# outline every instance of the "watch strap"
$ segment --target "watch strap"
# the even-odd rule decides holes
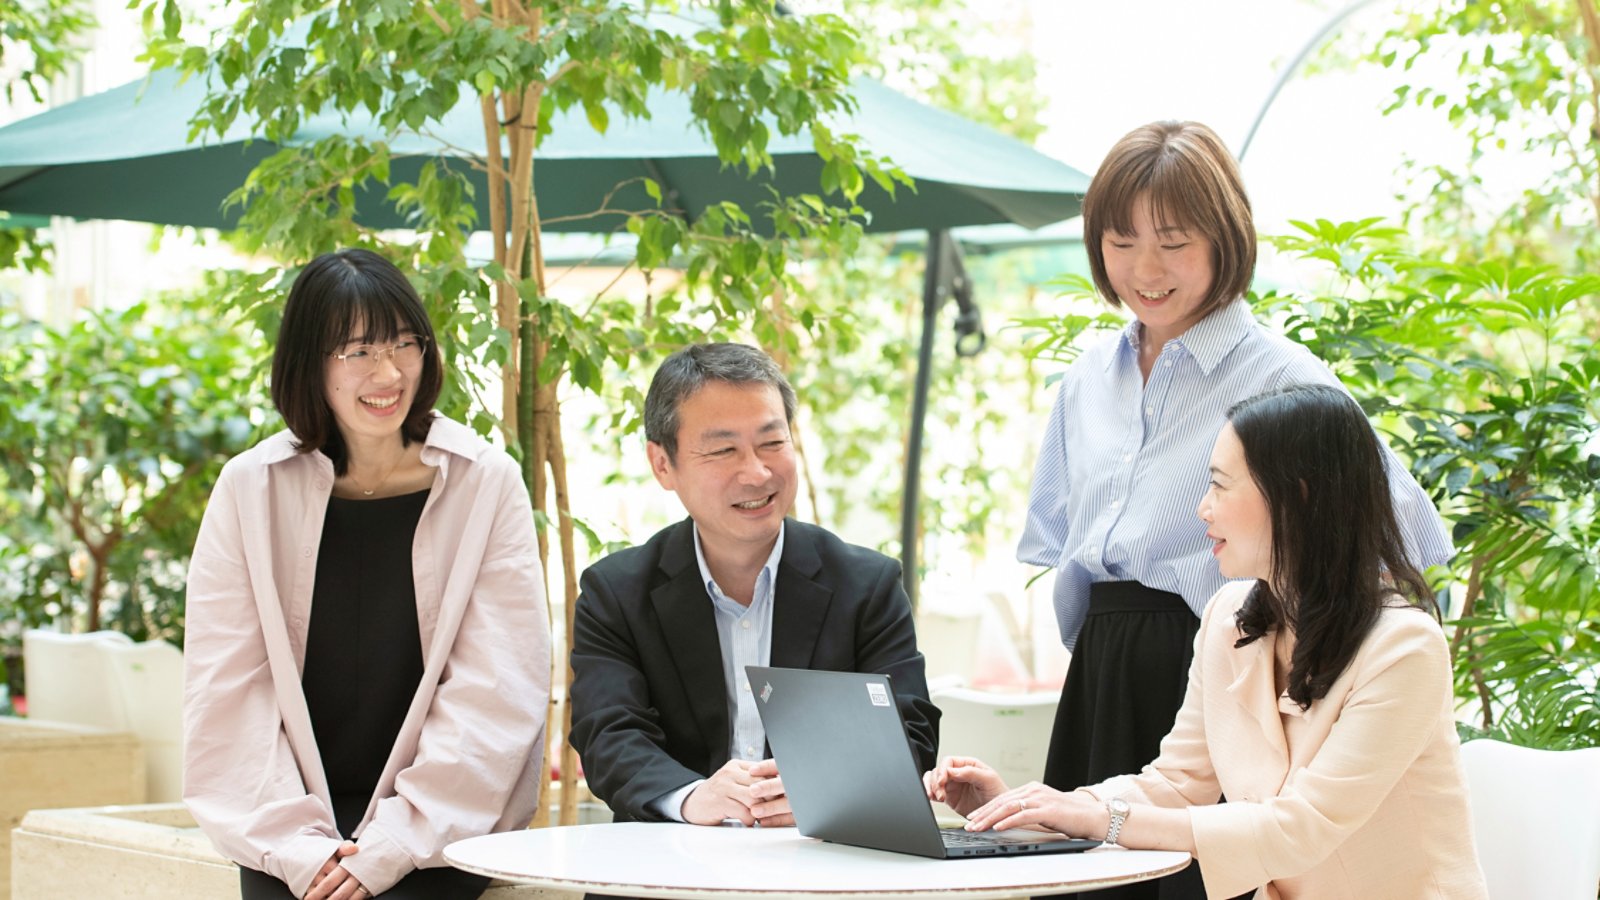
[[[1129,812],[1129,808],[1125,801],[1114,801],[1107,801],[1106,807],[1110,817],[1109,823],[1104,843],[1108,845],[1120,846],[1118,840],[1121,830]]]

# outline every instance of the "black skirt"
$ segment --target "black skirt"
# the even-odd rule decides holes
[[[1065,792],[1119,775],[1136,773],[1156,757],[1160,742],[1170,730],[1184,697],[1199,619],[1178,595],[1126,581],[1092,584],[1089,612],[1073,651],[1049,747],[1044,781]]]
[[[1066,792],[1119,775],[1137,773],[1156,757],[1161,741],[1170,731],[1185,694],[1199,619],[1179,595],[1146,587],[1135,581],[1093,583],[1091,587],[1089,612],[1071,657],[1047,757],[1044,782]],[[1179,873],[1158,880],[1095,892],[1095,897],[1111,900],[1204,900],[1205,895],[1197,864]]]

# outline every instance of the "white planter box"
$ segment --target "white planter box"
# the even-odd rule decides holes
[[[117,733],[68,724],[0,716],[0,900],[10,895],[11,833],[29,810],[143,802],[146,776],[143,752],[134,734]]]

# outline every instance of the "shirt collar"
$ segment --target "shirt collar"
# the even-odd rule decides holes
[[[425,464],[439,466],[443,455],[448,453],[468,459],[476,459],[487,445],[479,439],[471,429],[435,411],[423,447],[422,460]],[[268,465],[303,456],[332,465],[320,451],[302,454],[295,449],[296,439],[292,432],[286,429],[273,435],[262,442],[261,449],[263,464]]]
[[[1255,323],[1248,304],[1241,298],[1214,311],[1175,339],[1195,361],[1203,374],[1208,375],[1249,332]],[[1136,319],[1123,328],[1121,347],[1137,356],[1143,332],[1142,326]],[[1117,354],[1111,354],[1106,361],[1107,370],[1114,363]]]
[[[694,549],[699,570],[708,593],[713,597],[722,593],[711,574],[704,555],[697,523],[691,521],[693,525]],[[780,530],[771,552],[761,571],[761,575],[765,577],[766,584],[770,585],[775,584],[776,569],[781,558],[785,540],[786,521],[780,524]],[[758,594],[762,578],[758,576]]]

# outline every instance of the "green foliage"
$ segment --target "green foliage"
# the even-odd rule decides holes
[[[1091,279],[1080,275],[1063,275],[1053,279],[1048,286],[1057,289],[1057,299],[1068,306],[1069,311],[1047,316],[1030,315],[1013,319],[1008,327],[1022,330],[1023,347],[1028,358],[1065,365],[1071,363],[1083,349],[1086,336],[1123,327],[1128,320],[1105,307]],[[1095,310],[1089,314],[1077,310]],[[1058,375],[1050,379],[1051,383],[1059,379]]]
[[[194,134],[221,134],[241,116],[255,122],[262,136],[284,143],[312,114],[369,112],[387,137],[376,142],[331,135],[310,146],[286,148],[262,164],[234,198],[249,201],[242,226],[256,246],[296,259],[358,239],[352,208],[358,190],[370,183],[383,184],[412,207],[418,229],[444,245],[434,256],[445,262],[475,222],[462,169],[430,164],[416,184],[390,184],[390,145],[402,137],[424,134],[454,108],[479,98],[538,95],[538,137],[548,135],[554,112],[580,106],[592,127],[603,133],[614,115],[648,119],[650,93],[660,89],[687,93],[697,126],[711,139],[724,163],[751,172],[775,165],[767,147],[773,132],[789,135],[808,127],[824,161],[823,194],[836,192],[847,204],[813,213],[842,219],[868,176],[889,189],[905,178],[825,126],[824,117],[854,108],[846,89],[850,66],[857,58],[855,34],[836,16],[801,20],[779,15],[767,3],[666,3],[640,7],[594,0],[528,2],[518,25],[496,24],[479,4],[326,4],[301,0],[265,0],[244,4],[238,21],[210,47],[186,43],[173,3],[157,0],[143,5],[151,40],[148,57],[156,66],[174,66],[209,78],[215,88],[193,121]],[[688,253],[709,258],[739,256],[710,234],[678,233]],[[635,217],[664,220],[672,210],[640,210]],[[765,233],[782,225],[763,222]]]
[[[422,136],[455,107],[485,98],[501,111],[511,99],[537,98],[537,136],[548,135],[554,111],[580,107],[591,127],[604,132],[614,116],[647,117],[653,90],[687,93],[697,127],[709,137],[726,165],[750,174],[776,165],[767,148],[772,136],[809,129],[824,166],[817,194],[773,198],[751,210],[720,203],[689,224],[653,180],[644,183],[658,207],[629,211],[626,227],[637,239],[637,265],[646,272],[674,260],[688,275],[673,297],[652,298],[641,308],[596,300],[580,311],[541,294],[538,264],[524,269],[515,290],[541,344],[535,385],[553,384],[570,373],[579,388],[601,390],[607,370],[629,368],[645,348],[666,348],[755,318],[763,298],[794,283],[790,270],[800,240],[820,241],[847,256],[859,238],[861,210],[852,203],[868,177],[891,191],[906,178],[826,126],[825,117],[854,108],[846,89],[851,65],[859,59],[856,34],[839,17],[788,18],[763,2],[620,4],[590,0],[515,3],[517,22],[496,21],[480,4],[357,4],[267,0],[243,4],[238,21],[208,46],[187,43],[174,5],[160,0],[144,4],[152,62],[208,77],[214,89],[193,122],[196,135],[222,132],[243,116],[268,137],[282,141],[318,111],[368,112],[386,135],[376,142],[332,135],[308,146],[286,147],[260,165],[232,199],[245,205],[240,238],[248,248],[299,261],[336,246],[362,245],[381,250],[410,272],[434,307],[447,357],[492,368],[512,363],[513,329],[497,319],[489,285],[506,277],[505,266],[469,264],[462,253],[468,231],[488,225],[475,219],[472,190],[462,167],[433,162],[413,184],[391,180],[392,144]],[[354,198],[376,183],[413,215],[418,237],[410,243],[372,232],[355,221]],[[501,423],[496,398],[468,383],[480,431]],[[473,166],[492,165],[464,148],[449,148]],[[465,395],[446,398],[445,406],[464,409]],[[609,197],[595,197],[595,209],[607,208]]]
[[[7,214],[0,211],[0,271],[17,268],[27,272],[49,272],[50,243],[39,234],[38,229],[33,227],[15,227]]]
[[[1592,4],[1537,0],[1442,0],[1404,12],[1361,56],[1366,63],[1387,67],[1400,80],[1387,113],[1403,108],[1435,110],[1468,140],[1468,156],[1458,161],[1427,158],[1409,163],[1412,189],[1408,223],[1418,228],[1424,255],[1457,261],[1492,255],[1517,266],[1541,262],[1574,272],[1590,269],[1600,254],[1600,67],[1600,15]],[[1507,185],[1500,162],[1512,154],[1531,161],[1539,177],[1524,185]]]
[[[1459,590],[1453,628],[1458,695],[1479,707],[1483,728],[1468,731],[1535,746],[1562,748],[1600,744],[1600,590],[1600,366],[1587,331],[1600,301],[1600,278],[1494,259],[1444,263],[1416,253],[1404,231],[1373,220],[1296,222],[1294,234],[1269,239],[1279,250],[1322,268],[1324,287],[1302,294],[1270,293],[1252,298],[1254,312],[1330,364],[1452,523],[1457,553],[1448,573]],[[1024,319],[1038,356],[1068,359],[1105,316]],[[1081,279],[1064,279],[1068,297],[1086,302],[1093,286]]]
[[[1024,44],[1031,27],[1016,4],[974,4],[967,0],[854,0],[840,5],[842,11],[861,24],[867,71],[897,88],[930,104],[1031,144],[1045,131],[1041,118],[1047,96],[1036,85],[1036,59]],[[999,19],[1008,9],[1016,18]]]
[[[1458,553],[1452,573],[1464,589],[1455,638],[1460,695],[1477,700],[1485,728],[1498,737],[1543,746],[1587,746],[1599,740],[1600,697],[1595,682],[1600,663],[1595,621],[1600,610],[1600,517],[1595,488],[1600,481],[1600,365],[1586,331],[1600,301],[1600,279],[1492,259],[1446,264],[1416,256],[1396,230],[1369,220],[1355,223],[1295,223],[1299,233],[1273,240],[1280,250],[1330,264],[1330,290],[1310,296],[1269,295],[1256,300],[1256,308],[1330,364],[1386,432],[1391,444],[1453,522]]]
[[[531,322],[537,353],[529,357],[519,395],[567,381],[590,393],[606,391],[608,379],[624,373],[618,396],[639,397],[630,373],[689,341],[728,336],[756,340],[777,353],[800,348],[800,337],[768,315],[770,297],[785,296],[806,333],[839,320],[831,305],[820,304],[795,272],[810,253],[849,263],[859,246],[863,213],[853,202],[869,179],[891,193],[909,181],[886,161],[873,157],[829,124],[854,108],[847,81],[864,56],[855,30],[837,15],[790,17],[758,1],[620,4],[598,0],[530,1],[499,5],[500,20],[486,4],[365,4],[264,0],[241,4],[238,21],[207,44],[190,43],[174,3],[144,2],[150,61],[207,78],[212,92],[192,123],[196,136],[219,133],[243,119],[280,143],[320,111],[371,115],[384,135],[375,141],[331,136],[305,146],[287,146],[261,164],[231,200],[243,205],[241,244],[285,260],[302,260],[335,246],[361,245],[382,251],[408,272],[429,304],[454,371],[471,377],[519,362],[518,337],[494,291],[495,282],[514,283],[520,321]],[[431,127],[457,106],[487,103],[508,132],[535,125],[537,139],[549,134],[555,111],[582,108],[589,126],[603,133],[616,117],[649,117],[649,99],[663,91],[686,94],[694,119],[734,177],[781,165],[767,150],[772,137],[808,130],[823,166],[815,192],[771,197],[749,208],[716,203],[690,223],[658,182],[638,178],[655,206],[625,211],[639,269],[646,273],[670,265],[684,274],[643,298],[557,299],[544,290],[537,242],[514,280],[511,262],[480,264],[464,260],[465,236],[490,224],[477,220],[465,167],[516,166],[453,147],[462,164],[426,164],[419,179],[403,182],[390,170],[398,141],[428,140]],[[509,436],[529,433],[521,404],[515,422],[488,384],[471,380],[451,387],[440,405],[485,431],[498,427]],[[411,213],[416,238],[374,233],[355,218],[355,197],[375,186]],[[275,322],[268,299],[294,272],[242,277],[225,295],[268,333]],[[522,123],[505,113],[515,105],[535,121]],[[594,198],[595,210],[615,211],[608,196]],[[629,428],[635,417],[624,411],[611,424]],[[531,447],[508,438],[514,452],[527,455]],[[522,198],[505,196],[513,213]]]
[[[756,319],[751,336],[783,360],[799,395],[809,493],[801,504],[816,520],[886,552],[898,553],[906,441],[922,324],[920,313],[925,254],[896,248],[897,236],[867,236],[845,248],[826,235],[805,245],[799,280],[786,284],[781,306]],[[984,556],[1026,496],[1031,449],[1008,440],[1009,423],[1034,400],[1038,386],[1032,367],[994,327],[1031,304],[1031,288],[1020,275],[1026,253],[1008,258],[966,259],[992,339],[987,350],[973,358],[958,358],[950,338],[950,303],[937,319],[924,450],[919,530],[930,544],[916,555],[926,565],[947,551]],[[1042,132],[1032,58],[1024,52],[1006,53],[1000,23],[986,19],[992,10],[958,0],[861,0],[857,2],[800,4],[802,9],[836,9],[851,20],[862,40],[863,70],[917,99],[1028,141]]]
[[[15,101],[17,87],[24,87],[35,103],[44,103],[43,89],[83,53],[77,38],[91,30],[95,24],[90,5],[86,0],[13,0],[0,6],[0,69],[11,70],[11,78],[0,84],[0,90],[8,103]]]
[[[0,91],[9,105],[16,100],[18,87],[24,88],[35,103],[43,103],[43,90],[51,80],[63,74],[82,53],[78,38],[92,29],[95,23],[87,0],[10,0],[0,4],[0,72],[7,76],[0,79]],[[48,271],[49,244],[33,226],[18,226],[0,211],[0,270],[18,267],[26,271]]]
[[[1401,250],[1394,236],[1355,222],[1340,233],[1326,222],[1306,226],[1279,246],[1326,260],[1332,253],[1363,262],[1340,266],[1352,302],[1319,304],[1291,320],[1365,385],[1377,408],[1392,410],[1417,472],[1454,511],[1466,605],[1458,628],[1457,659],[1462,695],[1478,701],[1484,732],[1534,746],[1584,746],[1597,741],[1596,570],[1600,547],[1595,485],[1600,482],[1596,405],[1600,366],[1591,350],[1600,324],[1600,281],[1589,275],[1600,256],[1600,11],[1593,4],[1534,0],[1443,0],[1402,13],[1360,59],[1389,69],[1399,80],[1388,113],[1404,108],[1436,109],[1469,144],[1466,159],[1411,161],[1408,225],[1416,234],[1416,249]],[[1524,185],[1507,182],[1505,160],[1521,159],[1536,177]]]
[[[139,639],[158,637],[181,641],[183,576],[207,496],[225,458],[248,446],[266,416],[254,400],[264,392],[252,373],[258,349],[240,333],[212,327],[214,313],[200,297],[173,301],[164,314],[142,304],[122,312],[93,314],[61,332],[9,315],[0,322],[0,382],[5,385],[5,402],[0,404],[0,509],[10,525],[0,540],[0,619],[17,629],[58,621],[86,630],[112,626]]]

